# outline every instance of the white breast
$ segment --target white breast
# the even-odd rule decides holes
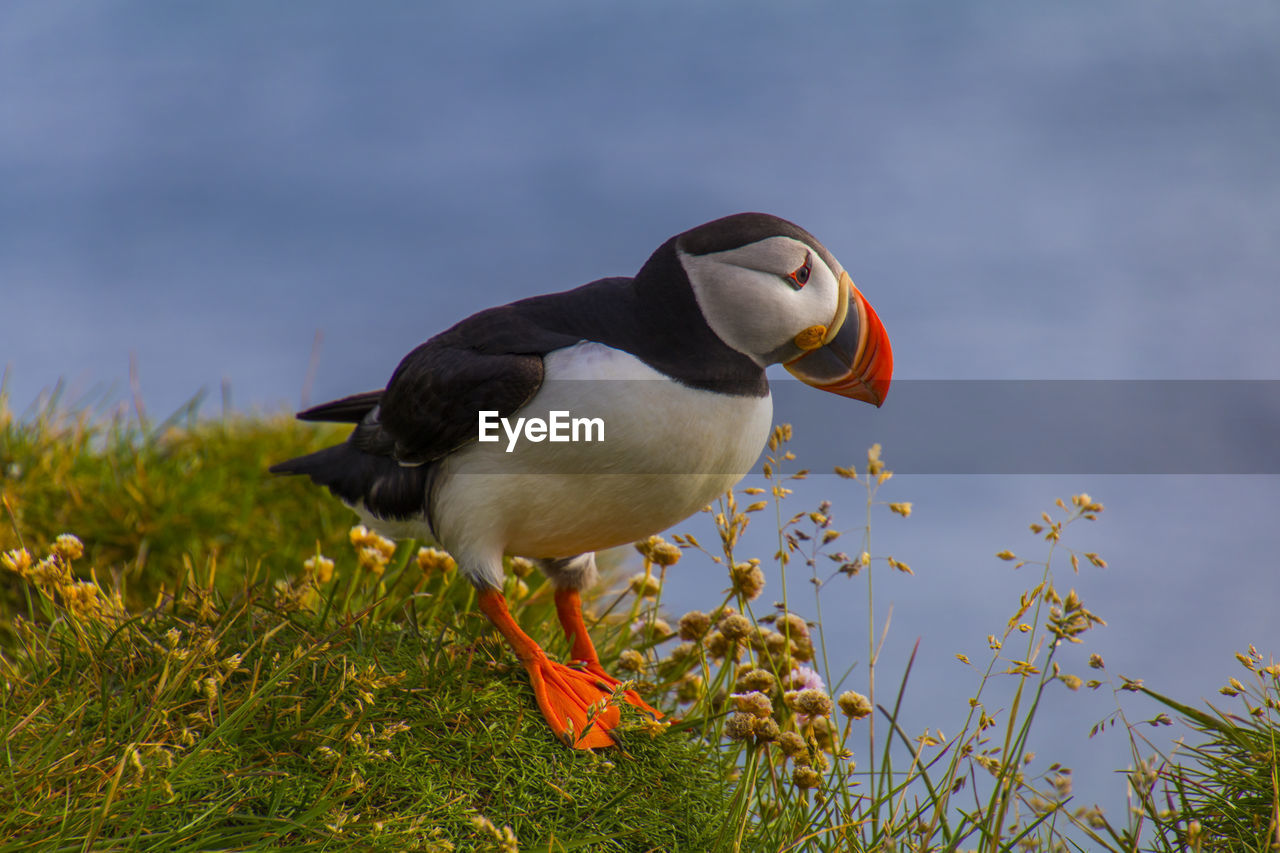
[[[549,419],[551,411],[564,411],[576,418],[601,418],[605,424],[603,442],[518,442],[510,453],[505,433],[497,443],[472,443],[444,461],[433,505],[437,538],[462,561],[461,552],[499,552],[534,557],[565,557],[625,544],[666,529],[699,510],[750,471],[765,444],[772,422],[772,397],[739,397],[690,388],[673,381],[624,351],[588,341],[547,355],[545,384],[517,416]]]

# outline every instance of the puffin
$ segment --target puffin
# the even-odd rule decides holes
[[[766,368],[777,363],[809,386],[880,407],[892,377],[892,353],[885,326],[834,255],[805,229],[775,216],[752,212],[722,217],[675,235],[658,247],[633,277],[614,277],[480,311],[424,342],[402,359],[385,388],[355,394],[298,412],[299,420],[354,423],[346,442],[274,465],[272,473],[307,476],[357,512],[366,526],[393,539],[432,539],[452,555],[462,575],[477,588],[479,608],[510,646],[526,671],[538,706],[551,730],[570,747],[590,749],[612,746],[621,718],[614,694],[656,719],[662,715],[603,669],[582,617],[581,593],[597,581],[596,552],[643,539],[685,520],[737,483],[756,463],[772,430],[773,408]],[[503,556],[530,558],[549,579],[572,661],[553,661],[513,618],[503,594]]]

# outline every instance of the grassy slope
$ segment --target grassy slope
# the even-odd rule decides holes
[[[5,794],[18,807],[0,812],[0,849],[113,849],[189,850],[254,848],[265,844],[388,849],[485,849],[509,826],[525,849],[709,849],[724,817],[724,792],[715,754],[682,735],[626,732],[622,750],[596,755],[566,750],[541,721],[522,669],[475,612],[466,583],[422,572],[406,546],[375,572],[360,566],[346,540],[351,514],[302,482],[269,478],[265,465],[333,439],[333,432],[297,428],[287,420],[214,423],[147,437],[70,418],[4,426],[0,481],[15,521],[0,528],[0,552],[25,544],[38,559],[58,533],[74,531],[87,550],[72,566],[75,577],[124,575],[126,619],[94,619],[6,571],[3,654],[7,688],[0,711],[0,730],[8,732]],[[537,634],[556,620],[537,587],[516,614]],[[329,583],[307,580],[300,563],[318,548],[339,560]],[[554,653],[564,651],[560,637],[539,636]],[[476,826],[481,815],[497,828]]]
[[[1038,647],[1044,629],[1073,636],[1089,627],[1082,604],[1054,598],[1049,560],[1040,587],[1024,595],[986,670],[1028,690],[1022,713],[974,706],[974,722],[942,744],[910,740],[879,700],[882,731],[928,761],[924,766],[863,753],[864,772],[848,751],[865,722],[828,711],[824,734],[801,719],[778,686],[763,688],[771,701],[772,736],[732,734],[722,695],[740,686],[750,660],[786,674],[798,646],[771,629],[778,614],[753,612],[731,545],[749,517],[728,496],[715,520],[736,591],[710,611],[710,630],[662,653],[624,627],[656,604],[627,596],[623,614],[601,622],[596,640],[608,669],[626,649],[662,687],[649,701],[670,708],[679,695],[702,739],[632,728],[619,749],[592,756],[563,749],[540,720],[523,672],[474,610],[471,590],[444,571],[421,569],[411,545],[371,564],[348,541],[349,512],[302,482],[265,476],[266,465],[335,440],[343,431],[300,426],[285,418],[199,423],[144,433],[73,415],[14,421],[0,402],[0,486],[10,523],[0,525],[0,560],[24,545],[34,556],[22,575],[0,569],[0,726],[6,751],[0,786],[0,850],[183,850],[287,848],[469,850],[561,850],[720,850],[738,838],[746,850],[984,849],[1269,850],[1280,836],[1276,711],[1280,711],[1280,668],[1252,649],[1238,656],[1246,672],[1223,688],[1243,709],[1204,712],[1154,694],[1197,732],[1203,745],[1167,760],[1140,744],[1144,724],[1116,713],[1134,737],[1137,771],[1129,776],[1139,815],[1112,822],[1055,791],[1053,770],[1036,780],[1023,775],[1034,709],[1056,672],[1019,663],[1017,646]],[[517,617],[553,655],[565,655],[546,589],[531,577],[509,583]],[[834,534],[823,510],[780,521],[792,558]],[[725,646],[730,603],[751,618],[749,648]],[[64,542],[57,560],[41,561],[64,530],[80,535],[86,553]],[[318,550],[337,560],[331,576],[301,564]],[[1059,507],[1068,520],[1090,515],[1087,495]],[[901,780],[928,774],[928,797]],[[1111,685],[1100,662],[1090,688]],[[875,504],[876,480],[867,472],[868,512]],[[775,738],[802,734],[798,753]],[[1034,534],[1058,539],[1058,521]],[[959,799],[968,783],[986,799]],[[1028,617],[1035,629],[1023,636],[1013,628]]]

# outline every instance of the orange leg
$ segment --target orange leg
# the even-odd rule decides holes
[[[567,741],[572,730],[574,747],[584,749],[612,746],[616,742],[607,732],[619,724],[621,714],[616,706],[606,706],[588,723],[592,706],[607,701],[616,682],[612,679],[602,679],[596,673],[566,666],[550,661],[535,641],[522,631],[510,614],[504,596],[497,590],[486,590],[479,593],[479,607],[511,646],[526,669],[539,707],[552,730]],[[588,637],[585,642],[590,649],[590,641]]]
[[[555,601],[558,616],[564,632],[571,645],[572,660],[584,662],[588,671],[612,687],[616,687],[620,682],[605,672],[599,661],[598,656],[588,633],[582,616],[580,596],[576,589],[568,588],[556,588]],[[624,695],[628,702],[638,708],[657,717],[664,715],[644,702],[634,690],[627,690]]]

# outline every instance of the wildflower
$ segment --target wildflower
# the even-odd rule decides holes
[[[422,573],[427,574],[437,571],[447,573],[457,570],[457,564],[455,559],[445,551],[432,547],[421,547],[417,554],[417,561]]]
[[[27,572],[26,577],[36,585],[48,589],[55,587],[62,582],[70,582],[70,577],[64,566],[52,557],[46,557],[38,562]]]
[[[361,546],[357,552],[357,561],[361,568],[377,576],[383,574],[389,559],[380,548],[369,546]]]
[[[83,556],[84,547],[81,541],[75,535],[64,533],[56,537],[51,550],[56,556],[65,561],[73,561]]]
[[[74,616],[81,619],[97,619],[102,615],[103,607],[98,588],[95,584],[87,582],[76,582],[62,586],[60,590],[66,609]]]
[[[349,538],[352,545],[359,549],[374,549],[382,555],[384,564],[389,560],[396,550],[395,543],[362,525],[357,525],[349,530]]]
[[[621,670],[635,672],[639,672],[644,668],[645,662],[644,656],[638,651],[631,649],[626,649],[620,653],[617,666]]]
[[[692,641],[701,639],[709,629],[711,622],[709,615],[696,610],[684,614],[679,621],[679,635],[681,639]]]
[[[535,570],[535,564],[530,560],[523,557],[513,557],[510,561],[511,568],[514,575],[518,578],[523,579],[529,577]]]
[[[718,624],[718,629],[727,640],[735,642],[742,640],[748,637],[753,627],[749,619],[737,613],[732,613],[723,617]]]
[[[873,709],[869,699],[865,696],[854,691],[846,691],[836,698],[842,712],[853,719],[862,719],[871,714]]]
[[[912,502],[891,502],[887,505],[891,511],[900,515],[905,518],[910,516],[912,511]]]
[[[733,591],[750,601],[759,597],[765,585],[765,577],[758,560],[754,558],[744,563],[735,563],[730,570],[730,577]]]
[[[334,560],[317,554],[304,561],[303,566],[306,574],[314,578],[317,583],[322,584],[328,583],[332,578],[334,567]]]
[[[825,693],[825,683],[819,674],[809,666],[798,666],[792,670],[785,680],[787,686],[794,690],[814,690]]]
[[[772,717],[773,707],[771,702],[765,694],[755,691],[745,693],[735,693],[730,696],[738,711],[750,713],[759,718]]]
[[[661,590],[661,582],[650,574],[642,573],[632,577],[628,584],[630,591],[638,597],[643,598],[649,598],[656,597]]]
[[[1009,561],[1016,559],[1016,555],[1007,549],[996,553],[997,557],[1002,560]]]
[[[30,552],[25,548],[19,548],[7,552],[0,556],[0,561],[7,569],[25,577],[32,564],[32,558]]]

